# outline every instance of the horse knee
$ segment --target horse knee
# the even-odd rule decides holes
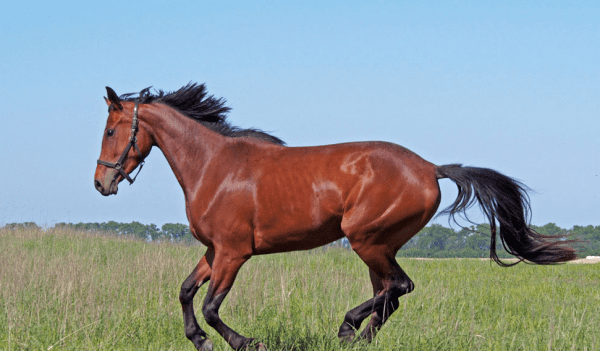
[[[190,285],[186,279],[182,285],[180,290],[179,299],[180,303],[183,305],[191,303],[198,289],[198,287],[193,285]]]
[[[214,328],[220,319],[219,318],[218,312],[218,308],[217,304],[213,301],[212,301],[205,303],[202,308],[202,312],[207,324]]]

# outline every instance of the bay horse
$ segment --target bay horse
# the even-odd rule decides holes
[[[480,206],[491,227],[490,257],[500,265],[509,266],[496,256],[497,235],[507,251],[519,259],[538,264],[551,264],[573,260],[577,255],[567,241],[535,233],[527,224],[530,207],[527,189],[523,184],[494,170],[452,164],[436,166],[405,148],[388,142],[359,142],[311,147],[288,147],[278,138],[257,129],[242,129],[231,125],[225,117],[229,111],[224,99],[208,95],[204,84],[190,83],[173,92],[143,90],[138,94],[118,95],[108,86],[106,101],[109,112],[94,181],[96,189],[105,196],[117,193],[119,183],[125,179],[132,183],[131,173],[142,164],[154,145],[161,149],[184,192],[187,216],[193,236],[208,248],[181,287],[180,296],[186,336],[198,350],[212,350],[213,344],[198,324],[193,310],[193,299],[200,286],[210,281],[202,307],[203,318],[235,349],[267,350],[265,345],[236,333],[219,318],[219,307],[232,287],[239,269],[251,256],[315,248],[346,237],[353,251],[368,265],[374,296],[346,313],[337,336],[343,341],[352,341],[364,319],[372,317],[358,338],[369,342],[399,305],[399,297],[414,290],[414,284],[396,261],[395,255],[404,244],[429,222],[437,211],[441,197],[438,180],[449,177],[458,187],[458,195],[453,204],[442,212],[454,219],[476,203]]]

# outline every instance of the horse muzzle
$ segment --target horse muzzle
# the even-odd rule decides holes
[[[107,185],[97,179],[95,179],[94,183],[96,190],[98,190],[103,196],[116,195],[118,191],[118,182],[113,178]]]

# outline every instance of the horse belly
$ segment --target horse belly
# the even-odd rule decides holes
[[[254,254],[263,254],[301,250],[308,250],[322,246],[342,238],[344,234],[341,229],[341,218],[332,218],[317,227],[307,227],[300,224],[295,227],[286,227],[285,225],[279,230],[276,229],[270,230],[257,231],[255,235],[255,247]]]
[[[257,223],[255,223],[255,253],[259,254],[312,249],[342,238],[344,234],[341,229],[341,222],[343,214],[343,203],[339,190],[333,183],[320,181],[317,185],[313,184],[309,186],[299,187],[291,191],[281,190],[262,203],[267,205],[260,206],[257,215]]]

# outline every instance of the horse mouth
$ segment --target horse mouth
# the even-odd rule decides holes
[[[95,188],[99,191],[101,195],[106,196],[112,195],[116,195],[118,191],[118,184],[116,180],[112,180],[108,187],[104,187],[100,181],[96,180],[95,183]]]

